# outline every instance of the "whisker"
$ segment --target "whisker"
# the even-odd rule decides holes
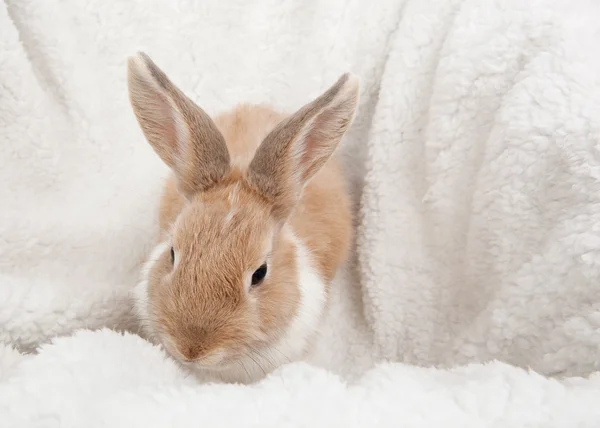
[[[269,350],[273,350],[278,352],[286,361],[287,363],[291,363],[292,362],[291,359],[280,350],[277,347],[273,346],[269,348]]]
[[[254,348],[255,347],[250,346],[251,351],[256,354],[261,358],[265,359],[272,367],[276,367],[277,365],[275,361],[270,357],[264,354],[258,349]]]
[[[266,376],[267,373],[266,372],[262,366],[252,355],[252,353],[247,353],[246,355],[259,367],[265,376]]]
[[[248,378],[248,381],[251,381],[252,379],[252,378],[249,372],[243,363],[243,361],[241,360],[237,360],[237,361],[241,366],[245,372]]]

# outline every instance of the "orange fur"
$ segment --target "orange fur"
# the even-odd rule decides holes
[[[170,250],[164,251],[151,268],[148,280],[149,323],[170,354],[181,360],[198,362],[205,367],[225,367],[255,351],[267,348],[282,337],[299,310],[301,291],[295,243],[298,238],[309,251],[317,273],[327,286],[346,257],[351,241],[350,207],[345,181],[336,160],[330,157],[352,119],[357,100],[357,87],[346,75],[322,96],[292,116],[283,115],[266,106],[242,105],[211,120],[202,110],[185,97],[147,57],[142,56],[128,65],[131,101],[142,130],[157,153],[174,171],[166,183],[160,207],[160,240],[175,248],[175,266],[171,264]],[[266,261],[268,268],[267,276],[258,287],[249,287],[252,273]]]

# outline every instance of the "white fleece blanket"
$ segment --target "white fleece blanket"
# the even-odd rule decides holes
[[[373,426],[548,427],[599,426],[600,378],[574,379],[596,371],[600,353],[600,107],[600,6],[591,0],[384,0],[367,5],[360,1],[182,1],[107,2],[98,0],[3,0],[0,15],[0,342],[0,426],[190,426],[190,421],[209,426]],[[347,69],[362,77],[362,96],[357,121],[341,148],[355,190],[357,237],[356,253],[334,285],[332,304],[315,349],[305,364],[289,364],[257,385],[198,385],[160,351],[138,337],[98,329],[135,329],[127,297],[156,231],[156,205],[165,169],[143,139],[126,100],[125,58],[139,49],[145,50],[182,89],[212,113],[241,101],[268,102],[290,111],[317,95]],[[531,368],[541,374],[527,373],[515,366]],[[560,382],[543,376],[570,377]]]

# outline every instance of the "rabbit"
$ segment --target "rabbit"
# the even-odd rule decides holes
[[[141,277],[133,292],[134,305],[141,324],[150,339],[163,347],[170,356],[197,375],[228,382],[249,383],[257,381],[283,364],[304,359],[316,336],[325,310],[331,281],[347,258],[352,239],[352,225],[349,190],[340,165],[333,153],[354,119],[359,95],[359,80],[347,72],[326,92],[291,115],[282,114],[264,105],[241,104],[213,119],[173,84],[145,53],[141,52],[127,59],[129,102],[146,140],[171,171],[166,180],[159,208],[159,239],[142,270]]]

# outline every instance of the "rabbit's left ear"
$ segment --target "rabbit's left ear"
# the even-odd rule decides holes
[[[130,101],[139,124],[147,140],[164,162],[174,171],[179,189],[187,196],[206,189],[224,177],[229,169],[229,154],[224,138],[208,114],[182,93],[153,62],[145,53],[139,53],[128,60],[128,84]]]
[[[282,219],[288,216],[295,205],[305,185],[333,154],[343,136],[351,124],[355,114],[359,92],[359,82],[356,76],[346,73],[340,77],[334,85],[319,97],[279,124],[274,130],[269,133],[259,147],[249,167],[248,178],[263,195],[274,204],[274,214]]]

